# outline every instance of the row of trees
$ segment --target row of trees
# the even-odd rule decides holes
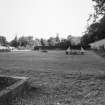
[[[58,43],[60,42],[59,36],[54,37],[56,38],[52,37],[47,40],[43,39],[44,38],[38,39],[39,38],[35,39],[31,36],[26,36],[28,37],[23,36],[19,38],[17,38],[17,35],[10,43],[11,46],[15,47],[19,47],[19,46],[23,47],[27,47],[27,46],[31,47],[36,46],[54,46]]]
[[[88,19],[89,22],[91,18],[93,18],[93,20],[92,24],[91,24],[88,26],[86,31],[85,32],[85,33],[82,38],[81,41],[83,45],[88,46],[88,44],[94,42],[98,40],[100,40],[104,38],[105,38],[105,0],[93,0],[91,1],[95,2],[94,9],[95,10],[94,14],[89,15],[92,17]]]
[[[34,45],[34,41],[32,36],[25,37],[23,36],[19,38],[17,38],[17,35],[9,44],[14,47],[23,46],[23,47],[30,46],[30,47]]]
[[[81,46],[80,37],[78,38],[74,37],[70,35],[67,35],[69,36],[65,39],[60,39],[58,34],[57,33],[56,37],[51,37],[47,39],[42,39],[44,38],[39,39],[35,39],[31,36],[26,36],[28,37],[24,36],[18,38],[17,35],[11,42],[7,42],[5,37],[2,38],[2,36],[0,37],[2,40],[0,42],[4,44],[1,45],[7,45],[8,47],[8,45],[19,48],[31,48],[31,49],[36,47],[40,47],[38,46],[45,48],[58,48],[65,49],[69,46],[74,47],[75,46],[76,47],[80,47]]]

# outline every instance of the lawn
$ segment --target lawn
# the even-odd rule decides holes
[[[105,104],[105,88],[104,90],[105,84],[105,79],[104,75],[105,65],[105,60],[98,56],[94,53],[89,51],[84,54],[86,55],[66,55],[64,51],[50,51],[47,53],[41,52],[35,51],[37,52],[31,51],[33,52],[16,52],[0,53],[0,73],[4,75],[9,75],[26,76],[30,77],[29,81],[28,81],[31,88],[25,92],[25,93],[22,97],[18,97],[18,99],[13,101],[14,105],[97,105],[101,105]]]
[[[34,72],[38,71],[43,72],[66,72],[73,73],[77,72],[90,73],[98,73],[104,70],[105,66],[104,65],[104,60],[93,53],[91,52],[89,52],[84,55],[66,55],[64,51],[50,51],[47,53],[40,52],[36,52],[32,51],[34,52],[16,52],[0,53],[0,70],[3,74],[3,72],[7,72],[7,73],[11,72],[10,75],[21,75],[25,73],[25,75],[27,75],[33,71]]]
[[[105,50],[94,50],[95,53],[104,58],[105,58]]]

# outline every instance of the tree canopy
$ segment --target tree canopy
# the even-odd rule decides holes
[[[0,36],[0,45],[6,45],[8,43],[6,39],[6,37],[2,36]]]
[[[105,0],[93,0],[91,1],[95,2],[94,7],[95,13],[94,11],[93,18],[94,16],[94,21],[98,20],[96,19],[99,18],[100,15],[103,16],[105,15]]]
[[[91,19],[92,15],[93,15],[94,20],[93,23],[88,26],[86,31],[85,32],[85,33],[82,38],[81,40],[82,44],[86,46],[90,43],[94,42],[101,39],[105,38],[105,0],[93,0],[91,1],[95,2],[94,6],[93,6],[95,11],[94,14],[92,14],[90,15],[88,21]],[[99,18],[101,15],[101,18],[100,19]],[[98,22],[97,20],[98,18],[99,20]]]

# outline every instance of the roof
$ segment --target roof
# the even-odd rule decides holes
[[[104,39],[97,41],[89,44],[92,46],[97,45],[105,45],[105,39]]]

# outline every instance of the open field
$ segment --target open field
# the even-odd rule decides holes
[[[0,70],[2,73],[6,71],[7,73],[11,72],[10,74],[11,76],[11,73],[15,75],[15,74],[18,75],[30,75],[31,72],[39,71],[46,72],[50,72],[48,71],[55,72],[68,72],[70,73],[75,72],[92,73],[99,73],[104,71],[105,70],[105,66],[104,64],[105,60],[103,59],[91,52],[88,52],[84,55],[66,55],[64,51],[50,51],[47,53],[40,52],[36,52],[32,51],[34,52],[16,52],[0,53]]]
[[[16,52],[0,53],[0,74],[9,75],[26,76],[30,77],[29,82],[30,86],[31,86],[30,90],[26,91],[25,95],[24,95],[13,102],[14,104],[12,105],[100,105],[98,104],[103,105],[105,104],[105,88],[104,90],[105,84],[105,75],[104,77],[105,71],[105,60],[98,56],[94,53],[92,52],[88,52],[84,55],[66,55],[64,51],[50,51],[47,53],[40,52],[36,52],[32,51],[34,52]]]

